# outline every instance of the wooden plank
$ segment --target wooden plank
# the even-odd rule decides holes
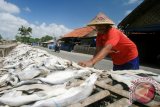
[[[129,98],[129,92],[125,90],[117,89],[116,87],[106,84],[103,82],[96,81],[96,85],[104,89],[108,90],[112,92],[120,95],[124,97]]]
[[[113,83],[112,79],[109,78],[105,78],[98,81],[103,81],[104,83],[112,85],[112,81]]]
[[[118,84],[114,85],[115,88],[123,90],[123,86],[121,84]]]
[[[127,106],[135,107],[139,107],[135,105],[131,105],[129,101],[129,99],[125,98],[123,98],[107,106],[108,107],[129,107]]]
[[[131,104],[130,106],[129,100],[127,98],[123,98],[105,107],[140,107],[134,104]]]
[[[160,102],[158,101],[154,101],[154,100],[150,102],[145,105],[155,107],[153,106],[157,107],[156,106],[160,107]]]
[[[106,90],[102,90],[104,91],[101,91],[93,95],[92,95],[80,102],[69,106],[67,107],[82,107],[87,106],[91,104],[104,98],[110,95],[110,92]]]
[[[129,92],[125,90],[122,90],[110,85],[103,83],[105,82],[100,82],[96,81],[96,85],[104,89],[108,90],[112,92],[120,95],[129,99]],[[160,104],[160,102],[154,101],[154,100],[144,105],[151,106],[159,106]]]

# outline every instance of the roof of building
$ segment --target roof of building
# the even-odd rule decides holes
[[[79,38],[88,36],[88,35],[94,31],[95,31],[95,27],[91,27],[87,26],[87,27],[78,28],[74,30],[73,31],[66,34],[61,38],[75,37],[79,37]]]
[[[158,26],[159,28],[160,23],[160,19],[159,21],[160,15],[159,16],[160,12],[160,0],[145,0],[136,8],[127,16],[118,24],[118,28],[120,28],[124,30],[136,30],[136,29],[140,31],[141,30],[145,31],[150,30],[157,29]]]
[[[47,43],[45,44],[50,43],[54,43],[55,41],[53,39],[45,42],[41,42],[43,43]]]

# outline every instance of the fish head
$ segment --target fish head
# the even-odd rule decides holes
[[[90,75],[91,73],[91,71],[86,69],[80,69],[82,70],[77,70],[79,71],[75,73],[79,76],[81,76]]]
[[[98,77],[99,76],[95,73],[91,75],[90,74],[90,78],[89,76],[81,86],[88,85],[88,86],[92,86],[96,81]]]

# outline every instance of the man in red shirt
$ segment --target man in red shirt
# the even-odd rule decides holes
[[[95,26],[97,31],[96,46],[96,52],[92,59],[85,61],[79,62],[78,64],[84,67],[90,67],[97,63],[99,61],[106,57],[108,55],[112,58],[113,64],[113,70],[124,70],[135,69],[139,69],[139,61],[137,48],[135,44],[122,32],[113,26],[114,24],[115,23],[102,13],[100,13],[87,25],[90,26]]]

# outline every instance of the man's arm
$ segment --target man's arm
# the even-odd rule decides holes
[[[101,48],[102,47],[98,47],[96,50],[96,53],[92,59],[89,61],[92,61],[93,65],[104,58],[105,57],[111,52],[112,47],[113,46],[109,44],[105,46]]]
[[[81,66],[86,67],[86,66],[90,67],[97,63],[97,62],[101,60],[105,57],[111,52],[112,46],[113,45],[105,45],[107,46],[97,48],[96,51],[96,52],[93,58],[87,61],[83,62],[81,62],[77,63]]]
[[[97,54],[98,53],[99,53],[103,47],[97,46],[96,45],[96,50],[93,56],[94,58]]]

